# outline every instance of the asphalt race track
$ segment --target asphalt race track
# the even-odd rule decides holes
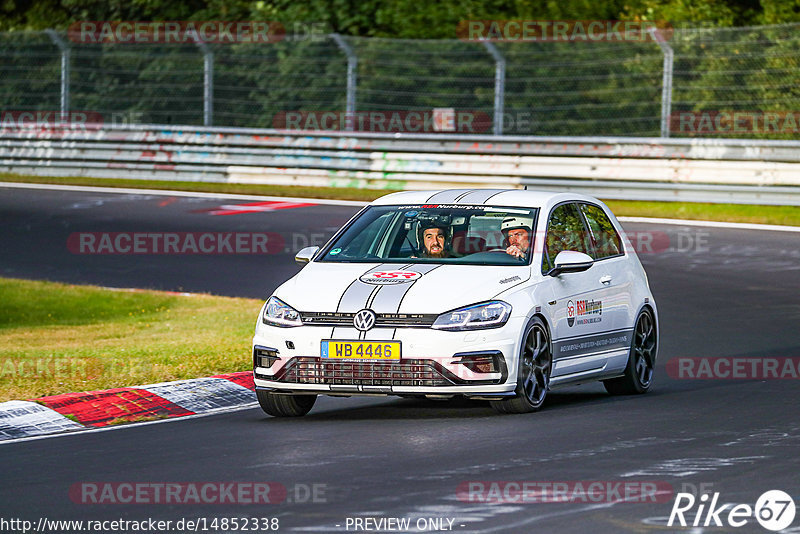
[[[133,426],[0,445],[0,516],[24,519],[171,520],[206,518],[207,532],[235,532],[233,527],[210,529],[212,518],[279,518],[279,531],[299,532],[376,531],[376,523],[354,519],[410,518],[410,531],[603,533],[626,532],[768,532],[750,516],[740,529],[727,525],[728,509],[718,516],[726,526],[703,526],[704,513],[697,527],[666,526],[677,492],[695,493],[699,502],[685,516],[693,522],[702,494],[724,503],[754,505],[765,490],[783,490],[800,503],[800,379],[686,379],[666,370],[669,360],[694,357],[800,358],[800,237],[799,233],[626,223],[627,232],[647,232],[658,250],[640,255],[659,306],[661,339],[655,387],[647,396],[611,397],[597,384],[553,392],[539,414],[499,417],[484,403],[473,401],[440,402],[390,398],[344,399],[321,397],[310,414],[299,420],[271,419],[257,408],[204,417]],[[119,287],[141,287],[262,298],[299,268],[291,261],[296,248],[322,242],[359,208],[322,205],[214,216],[221,206],[247,202],[165,196],[32,190],[0,188],[0,275]],[[285,501],[272,504],[90,504],[75,495],[75,485],[83,483],[269,482],[282,484],[288,491]],[[269,232],[275,248],[268,254],[82,254],[68,248],[72,234],[86,232]],[[514,488],[508,482],[589,484],[602,481],[603,494],[575,494],[566,502],[543,502],[511,492],[493,494],[506,502],[478,502],[485,494],[459,492],[482,480],[485,487]],[[644,502],[619,502],[618,485],[644,483],[672,490]],[[784,532],[800,532],[799,516]]]

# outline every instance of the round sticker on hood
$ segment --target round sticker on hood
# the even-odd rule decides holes
[[[365,274],[360,277],[360,280],[365,283],[375,285],[380,285],[399,284],[411,282],[422,276],[420,273],[412,271],[374,271]]]

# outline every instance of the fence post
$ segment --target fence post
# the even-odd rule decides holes
[[[648,30],[661,49],[664,55],[663,62],[661,115],[660,136],[667,139],[670,135],[670,121],[672,93],[673,71],[674,52],[662,35],[657,29],[652,27]]]
[[[203,101],[204,105],[203,114],[204,126],[209,127],[213,125],[213,84],[214,56],[212,52],[205,42],[196,38],[195,43],[204,56],[204,80],[203,84],[204,92]]]
[[[494,114],[493,131],[494,135],[502,135],[503,131],[504,96],[506,64],[505,59],[493,43],[486,41],[481,42],[495,60],[495,76],[494,99]]]
[[[343,52],[344,52],[347,58],[347,77],[346,100],[346,129],[350,131],[354,129],[356,106],[357,68],[358,58],[351,46],[345,41],[341,35],[334,33],[329,35]]]
[[[60,102],[60,111],[62,115],[62,121],[66,117],[69,112],[70,104],[69,100],[70,76],[70,49],[67,43],[52,29],[47,29],[45,32],[57,46],[61,52],[61,79]]]

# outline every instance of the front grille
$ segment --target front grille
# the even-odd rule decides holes
[[[396,327],[429,328],[434,322],[438,315],[432,314],[377,313],[376,316],[376,322],[374,327],[383,327],[387,328]],[[353,326],[353,320],[355,313],[335,312],[301,312],[300,314],[303,324],[311,326]]]
[[[448,377],[449,373],[444,369],[437,368],[436,363],[425,360],[404,360],[396,362],[376,361],[332,361],[311,357],[296,357],[291,360],[273,380],[280,382],[309,384],[377,386],[451,386],[455,382]]]

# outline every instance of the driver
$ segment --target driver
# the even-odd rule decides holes
[[[532,219],[527,217],[513,216],[509,216],[502,221],[501,230],[508,245],[505,251],[508,254],[522,260],[526,258],[530,245],[530,240],[532,229]]]
[[[450,257],[450,253],[446,248],[449,236],[449,227],[441,223],[433,222],[423,222],[420,226],[418,234],[418,238],[419,242],[422,246],[421,257],[438,258],[445,258]]]

